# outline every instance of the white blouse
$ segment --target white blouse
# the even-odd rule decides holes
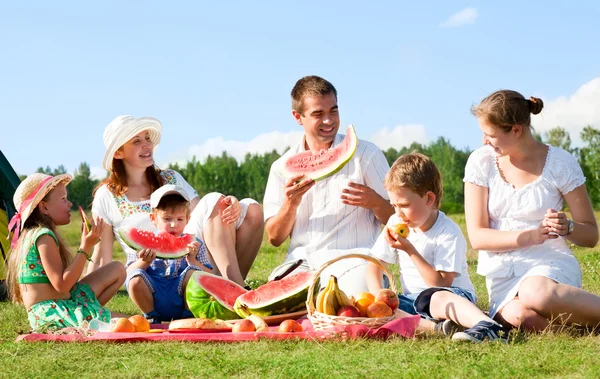
[[[510,231],[521,230],[531,230],[537,228],[543,220],[548,209],[563,210],[563,196],[585,183],[585,177],[576,159],[565,150],[549,145],[545,164],[541,174],[536,180],[517,189],[503,179],[499,171],[496,154],[491,146],[480,147],[471,154],[466,165],[464,181],[488,188],[488,201],[489,227],[493,229]],[[553,259],[572,257],[572,253],[563,238],[547,240],[543,244],[501,253],[497,253],[481,250],[479,254],[478,273],[490,277],[505,277],[513,274],[518,276],[526,271],[526,267]]]

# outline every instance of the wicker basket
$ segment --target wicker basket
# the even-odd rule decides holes
[[[391,290],[397,293],[395,281],[389,270],[385,267],[375,258],[362,254],[353,253],[335,258],[323,264],[320,268],[313,276],[313,280],[308,290],[308,295],[306,304],[308,312],[307,317],[312,322],[314,330],[323,330],[332,329],[337,326],[358,325],[366,326],[373,329],[378,328],[391,321],[400,317],[400,310],[395,310],[392,316],[379,318],[333,316],[316,311],[314,297],[315,288],[316,283],[320,281],[320,275],[327,267],[338,261],[343,259],[356,258],[364,259],[374,263],[385,272],[389,279]]]

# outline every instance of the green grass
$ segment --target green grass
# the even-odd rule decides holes
[[[579,336],[572,332],[534,334],[515,334],[510,344],[456,344],[445,338],[434,336],[421,336],[410,340],[396,339],[384,342],[368,340],[342,341],[266,341],[239,343],[194,343],[172,342],[136,343],[14,343],[18,334],[29,329],[24,307],[2,301],[0,305],[0,377],[57,377],[61,376],[112,377],[191,377],[336,377],[340,376],[361,377],[468,377],[600,377],[600,337],[592,335]],[[276,249],[265,242],[249,275],[249,280],[254,287],[265,281],[272,268],[284,261],[287,244]],[[581,264],[585,289],[600,294],[600,249],[573,248]],[[488,306],[484,278],[475,274],[476,253],[469,249],[468,260],[472,279],[480,298],[479,305],[484,309]],[[132,314],[138,312],[123,290],[107,304],[112,311]],[[60,231],[72,247],[76,247],[79,239],[78,225],[72,224]],[[465,232],[463,215],[453,216]],[[118,260],[124,259],[120,248],[116,248]]]

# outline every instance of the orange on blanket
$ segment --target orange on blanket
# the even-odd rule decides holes
[[[136,332],[136,328],[133,323],[126,318],[117,318],[112,328],[111,327],[111,332]]]
[[[150,329],[150,324],[147,319],[146,319],[141,315],[136,315],[129,317],[129,321],[134,325],[136,333],[137,332],[148,332]]]

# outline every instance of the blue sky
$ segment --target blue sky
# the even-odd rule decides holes
[[[541,116],[534,117],[534,126],[540,131],[561,124],[575,136],[586,123],[600,128],[600,52],[598,48],[600,3],[593,1],[553,2],[449,2],[359,1],[167,2],[107,1],[94,3],[74,1],[49,2],[37,1],[25,2],[7,1],[0,3],[0,113],[1,127],[0,147],[19,174],[30,174],[40,166],[55,168],[62,163],[71,173],[85,160],[99,176],[104,149],[102,134],[106,125],[117,115],[154,116],[163,122],[163,137],[154,157],[160,166],[226,150],[240,159],[247,151],[260,153],[275,148],[280,150],[298,139],[302,132],[291,116],[289,92],[298,78],[315,73],[331,81],[338,89],[342,127],[353,122],[360,138],[371,140],[384,149],[446,137],[457,147],[476,148],[482,139],[475,119],[469,114],[469,107],[496,89],[509,88],[544,99],[546,106]]]

